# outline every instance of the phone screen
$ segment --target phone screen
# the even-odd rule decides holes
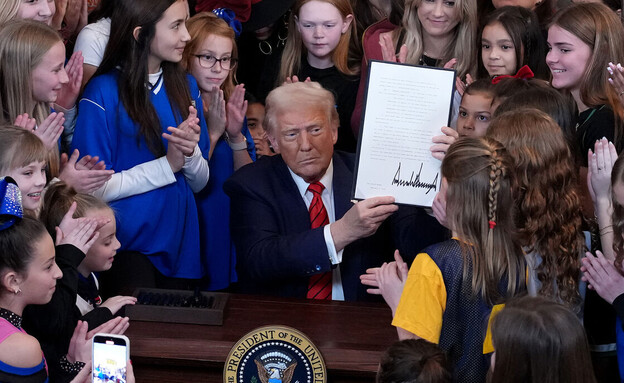
[[[93,356],[92,379],[93,383],[126,383],[126,364],[128,357],[128,343],[125,337],[101,335],[95,335],[93,341]]]

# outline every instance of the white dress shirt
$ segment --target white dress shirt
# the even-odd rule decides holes
[[[326,245],[331,263],[336,266],[332,271],[332,300],[339,300],[344,301],[344,292],[341,279],[340,269],[339,265],[342,261],[343,250],[337,252],[335,246],[331,233],[330,226],[336,220],[335,215],[333,184],[333,159],[329,165],[324,176],[319,180],[325,187],[322,192],[321,197],[324,205],[327,211],[328,217],[330,224],[324,227],[324,236]],[[308,209],[313,199],[313,193],[307,190],[310,184],[297,175],[289,168],[288,169]]]

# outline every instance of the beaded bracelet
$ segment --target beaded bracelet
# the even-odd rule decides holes
[[[77,361],[73,363],[69,362],[66,355],[65,355],[61,357],[60,362],[60,366],[62,370],[68,373],[75,374],[79,373],[85,365],[85,363],[80,361]]]

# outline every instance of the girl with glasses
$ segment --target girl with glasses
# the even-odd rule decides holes
[[[208,132],[210,139],[209,161],[211,174],[208,184],[196,197],[199,215],[202,265],[207,275],[205,288],[211,290],[225,289],[236,280],[234,247],[229,230],[229,199],[223,191],[222,185],[237,169],[255,160],[255,145],[248,129],[245,117],[248,103],[244,99],[245,89],[243,84],[235,85],[235,72],[238,60],[238,53],[235,41],[235,32],[225,20],[212,13],[202,12],[189,19],[186,24],[190,35],[182,61],[183,66],[196,78],[200,90],[203,103],[203,112],[207,116]],[[222,9],[216,11],[228,17],[226,10]]]

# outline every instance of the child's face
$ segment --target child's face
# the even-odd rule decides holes
[[[353,16],[349,15],[344,19],[337,8],[333,5],[327,2],[314,0],[304,4],[300,9],[299,14],[295,19],[298,31],[301,35],[303,43],[308,51],[308,59],[310,64],[314,66],[315,62],[322,62],[321,66],[331,62],[331,54],[337,46],[342,35],[347,32],[350,26]]]
[[[418,6],[417,13],[418,17],[423,29],[423,31],[431,37],[447,37],[451,35],[460,21],[459,16],[458,8],[455,1],[445,0],[422,0],[421,4]]]
[[[47,304],[51,299],[56,287],[56,281],[62,277],[62,272],[55,262],[55,250],[53,241],[49,234],[45,233],[34,243],[34,254],[32,254],[32,259],[24,275],[20,276],[17,287],[22,291],[19,294],[23,295],[23,300],[29,304]]]
[[[260,133],[264,132],[263,123],[264,118],[265,114],[265,107],[261,103],[257,102],[258,103],[249,104],[248,106],[246,115],[248,123],[248,128],[253,135],[256,132]]]
[[[582,78],[592,53],[590,46],[581,41],[578,37],[557,25],[552,25],[548,31],[548,44],[549,50],[546,57],[546,61],[552,73],[552,86],[557,89],[567,89],[574,92],[580,88]]]
[[[46,162],[33,162],[26,166],[13,169],[9,171],[6,175],[12,177],[16,182],[22,194],[22,203],[24,208],[28,210],[37,210],[41,204],[41,194],[46,184],[46,173],[45,175],[46,166]]]
[[[511,37],[502,25],[498,22],[484,27],[482,35],[481,48],[481,54],[483,63],[490,76],[503,75],[511,75],[515,74],[517,70],[516,65],[517,61],[514,44]]]
[[[113,263],[116,252],[121,246],[116,237],[116,223],[114,215],[111,209],[108,208],[104,209],[93,209],[86,212],[85,217],[90,218],[106,218],[111,221],[99,229],[99,236],[86,255],[80,266],[80,270],[87,273],[103,271],[110,269]]]
[[[150,45],[150,52],[148,58],[149,73],[156,73],[162,62],[165,61],[177,63],[181,61],[185,46],[190,39],[190,36],[186,28],[185,22],[188,18],[188,4],[186,0],[178,0],[173,3],[163,14],[162,18],[156,23],[154,37]]]
[[[56,9],[54,0],[20,0],[17,17],[21,19],[30,19],[42,22],[50,25]]]
[[[70,81],[64,67],[65,61],[65,48],[61,40],[50,48],[43,57],[41,61],[33,70],[31,74],[32,82],[32,98],[37,102],[55,102],[59,92],[64,84]]]
[[[214,87],[219,88],[227,78],[230,72],[229,68],[224,70],[222,62],[215,62],[211,68],[207,62],[209,57],[220,59],[232,57],[233,44],[231,39],[221,36],[212,34],[207,36],[199,47],[198,51],[193,53],[195,55],[201,55],[201,57],[196,57],[191,60],[190,72],[197,80],[200,89],[204,92],[208,92]]]
[[[485,136],[488,127],[490,123],[491,115],[491,109],[492,97],[489,95],[481,93],[471,94],[465,93],[461,101],[457,123],[457,129],[460,136],[477,137],[481,137]]]

